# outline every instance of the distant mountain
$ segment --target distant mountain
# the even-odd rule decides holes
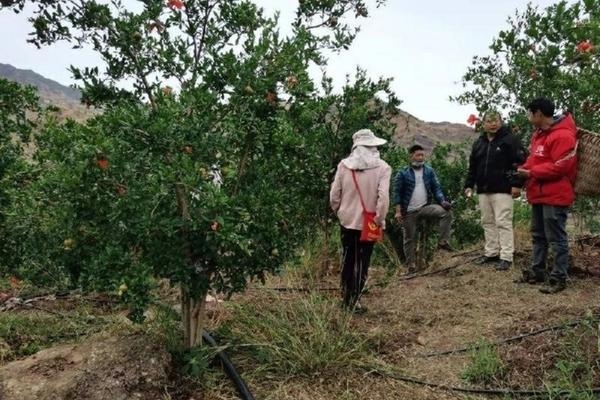
[[[394,119],[397,126],[393,140],[396,144],[404,146],[409,146],[416,143],[422,145],[425,149],[430,150],[436,144],[444,144],[448,143],[457,144],[465,142],[471,142],[475,140],[476,134],[474,130],[466,125],[462,124],[446,122],[425,122],[404,111],[400,110],[399,114]]]
[[[429,150],[437,143],[461,143],[465,141],[472,142],[475,138],[475,131],[466,125],[446,122],[425,122],[404,111],[400,110],[398,115],[394,117],[397,126],[393,141],[398,145],[407,146],[417,143]],[[95,114],[80,103],[81,93],[77,90],[60,84],[33,71],[16,68],[10,65],[0,63],[0,76],[19,83],[32,85],[38,88],[39,95],[43,103],[56,105],[63,110],[63,116],[81,120]]]
[[[65,101],[79,104],[81,93],[76,89],[60,84],[41,75],[31,70],[27,70],[19,69],[11,65],[0,63],[0,77],[26,85],[34,85],[38,90],[43,100],[45,95],[50,95],[54,98],[61,98]]]
[[[37,88],[41,103],[44,105],[51,105],[59,107],[63,118],[71,118],[78,121],[83,121],[96,113],[88,109],[80,103],[81,93],[77,90],[69,87],[47,78],[33,71],[29,70],[20,69],[10,65],[0,63],[0,78],[4,78],[25,85],[31,85]]]

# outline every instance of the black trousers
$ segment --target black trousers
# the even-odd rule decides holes
[[[341,287],[344,304],[349,307],[353,307],[359,299],[365,284],[368,274],[368,270],[373,249],[374,242],[360,242],[361,230],[348,229],[341,226],[342,256]]]

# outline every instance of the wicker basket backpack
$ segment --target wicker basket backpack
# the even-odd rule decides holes
[[[600,195],[600,135],[584,129],[578,128],[578,144],[577,149],[578,163],[577,176],[575,186],[575,192],[579,195]]]

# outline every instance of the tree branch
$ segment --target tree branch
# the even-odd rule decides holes
[[[194,46],[193,57],[194,61],[192,67],[193,69],[191,81],[191,87],[195,87],[198,76],[198,72],[200,61],[205,45],[206,36],[208,29],[208,24],[210,16],[215,8],[222,0],[217,0],[213,3],[208,5],[208,6],[205,10],[204,18],[201,24],[202,25],[202,29],[199,39],[194,33],[193,37],[193,48]]]

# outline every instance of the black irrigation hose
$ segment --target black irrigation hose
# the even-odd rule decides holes
[[[27,295],[29,296],[23,296],[20,298],[24,301],[43,299],[53,295],[57,299],[69,299],[72,295],[77,294],[84,294],[80,289],[73,289],[71,290],[61,290],[42,293]]]
[[[465,251],[456,253],[451,256],[451,258],[455,258],[463,256],[472,254],[477,253],[481,251],[481,249],[474,249],[476,250]]]
[[[539,329],[525,334],[518,335],[492,342],[491,345],[496,346],[522,340],[526,338],[538,335],[546,332],[565,329],[571,327],[579,325],[587,320],[584,319],[579,319],[567,323]],[[462,353],[482,347],[478,344],[472,344],[474,345],[450,350],[428,353],[417,354],[416,357],[432,357]]]
[[[556,325],[543,328],[531,332],[509,337],[510,338],[502,339],[489,343],[493,346],[499,346],[508,343],[517,342],[532,336],[536,336],[547,332],[565,329],[582,324],[586,320],[580,319],[568,322],[564,324]],[[450,354],[466,353],[468,351],[477,349],[482,346],[478,344],[473,344],[471,345],[450,350],[438,351],[431,353],[422,353],[415,355],[418,357],[431,357],[444,356]]]
[[[404,281],[437,274],[449,271],[470,263],[477,259],[481,256],[475,256],[477,257],[472,257],[457,263],[454,265],[433,271],[423,273],[404,276],[399,278],[400,281]],[[319,287],[315,288],[295,287],[256,287],[252,289],[261,290],[268,290],[284,292],[291,291],[305,292],[320,291],[336,291],[341,289],[337,287]],[[463,255],[474,253],[480,250],[471,251],[459,255]],[[452,257],[459,256],[456,255]]]
[[[17,298],[24,302],[30,303],[35,301],[47,299],[53,295],[55,300],[64,300],[73,299],[72,294],[81,294],[80,300],[91,302],[113,304],[119,303],[119,301],[115,299],[97,299],[86,297],[81,293],[77,290],[73,290],[69,291],[47,292],[46,293],[24,296],[14,296],[6,300],[10,300],[12,298]]]
[[[428,272],[411,275],[408,275],[398,279],[402,281],[410,280],[422,277],[429,276],[449,271],[460,267],[480,258],[479,256],[475,257],[472,257],[465,260],[459,262],[454,265],[440,269]]]
[[[269,290],[282,292],[286,292],[290,291],[291,292],[295,291],[300,292],[325,291],[336,291],[341,289],[337,287],[319,287],[315,288],[295,287],[257,287],[252,289],[263,290]]]
[[[486,388],[472,388],[458,387],[431,382],[426,381],[413,377],[402,375],[392,371],[386,371],[375,368],[367,370],[370,373],[378,374],[378,375],[396,380],[437,389],[454,392],[495,396],[547,396],[550,390],[536,389],[520,389],[498,388],[484,389]],[[573,392],[566,390],[561,390],[552,393],[558,397],[571,394]],[[600,387],[593,388],[582,390],[582,392],[589,393],[600,393]]]
[[[254,398],[245,382],[238,372],[226,353],[223,351],[218,351],[217,356],[220,360],[226,373],[235,385],[242,400],[254,400]],[[212,347],[217,348],[218,346],[215,340],[207,331],[203,331],[202,336],[204,341]]]

